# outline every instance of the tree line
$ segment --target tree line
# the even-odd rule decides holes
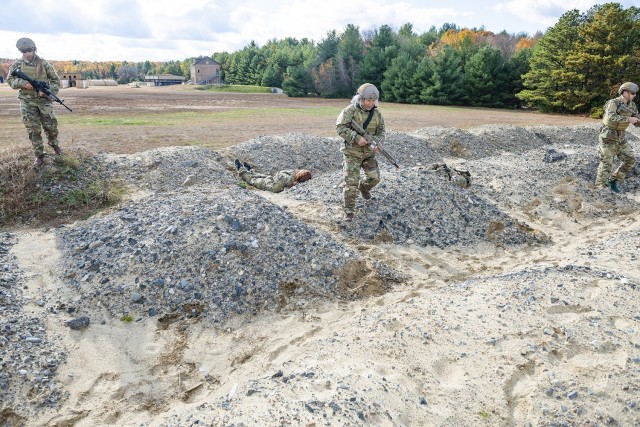
[[[221,64],[221,78],[228,84],[280,87],[290,96],[317,96],[327,98],[351,97],[362,82],[370,82],[379,87],[383,101],[404,103],[509,108],[531,107],[546,112],[574,113],[599,115],[605,101],[615,95],[617,88],[622,82],[637,79],[640,74],[640,8],[633,6],[625,9],[618,2],[594,6],[583,14],[577,10],[568,11],[543,34],[509,34],[505,31],[495,34],[482,28],[460,28],[451,23],[417,34],[409,22],[396,30],[387,25],[364,31],[353,25],[347,25],[341,33],[331,30],[317,43],[308,39],[287,38],[280,40],[272,39],[259,48],[254,41],[236,52],[215,52],[210,57]],[[121,83],[144,80],[146,74],[172,74],[189,78],[194,57],[182,61],[154,62],[107,62],[51,61],[61,73],[81,73],[83,78],[112,78]],[[9,64],[2,64],[5,74]]]
[[[331,30],[317,45],[305,39],[272,40],[261,48],[251,43],[242,50],[231,53],[215,53],[212,58],[221,64],[223,79],[228,83],[282,87],[289,96],[351,97],[362,82],[371,82],[380,89],[382,100],[403,103],[510,108],[531,107],[546,112],[574,113],[600,115],[604,103],[615,95],[621,82],[638,79],[640,75],[640,8],[632,6],[625,10],[618,2],[594,6],[583,14],[577,10],[568,11],[542,35],[495,33],[479,29],[458,28],[455,24],[447,24],[420,34],[414,32],[411,24],[405,24],[397,32],[387,25],[365,32],[349,24],[341,34]]]

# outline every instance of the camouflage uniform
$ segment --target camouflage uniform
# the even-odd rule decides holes
[[[13,89],[19,89],[18,97],[21,102],[21,114],[35,153],[36,157],[41,157],[44,153],[44,147],[41,132],[43,128],[48,140],[48,144],[52,147],[58,147],[58,123],[53,108],[52,102],[46,97],[40,97],[35,89],[28,90],[23,87],[27,81],[11,75],[13,70],[19,69],[25,74],[35,80],[48,82],[52,93],[57,94],[60,87],[60,80],[53,66],[45,60],[34,54],[33,59],[29,62],[22,58],[15,61],[11,66],[8,73],[7,82]]]
[[[453,184],[461,188],[468,188],[471,184],[471,177],[470,173],[466,170],[458,169],[450,167],[444,163],[435,163],[426,167],[426,170],[430,171],[443,178],[447,180]]]
[[[343,155],[343,176],[344,180],[343,197],[343,207],[345,214],[354,214],[356,199],[358,190],[367,193],[380,182],[380,173],[375,153],[369,145],[359,146],[356,141],[358,135],[351,126],[351,121],[354,120],[373,136],[385,138],[385,127],[383,118],[378,109],[374,107],[372,119],[365,129],[363,125],[370,113],[363,109],[356,101],[341,111],[336,122],[337,133],[344,139],[339,149]],[[364,170],[364,177],[360,177],[360,169]]]
[[[252,186],[261,190],[264,190],[276,193],[282,192],[285,188],[289,188],[295,185],[295,180],[296,170],[284,170],[277,172],[274,176],[257,173],[241,167],[238,173],[243,180]]]
[[[608,101],[604,108],[603,125],[600,130],[598,147],[600,160],[595,183],[597,187],[606,187],[609,180],[622,182],[627,174],[631,171],[636,162],[632,148],[625,138],[625,130],[629,124],[629,118],[633,113],[620,109],[620,105],[624,102],[621,96]],[[620,159],[621,163],[619,167],[612,174],[613,161],[616,156]],[[637,114],[638,110],[634,102],[630,100],[627,108]]]

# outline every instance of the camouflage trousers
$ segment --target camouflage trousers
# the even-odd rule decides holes
[[[380,173],[377,161],[374,156],[364,158],[354,155],[350,155],[343,151],[343,177],[344,181],[343,196],[343,208],[345,213],[354,213],[357,194],[359,190],[368,192],[380,182]],[[360,170],[363,169],[364,175],[361,178]]]
[[[294,180],[294,170],[285,170],[277,172],[275,175],[268,175],[246,170],[243,168],[239,173],[240,177],[246,182],[257,189],[278,193],[291,186]]]
[[[600,138],[598,148],[600,162],[597,171],[596,181],[595,182],[596,186],[605,187],[608,180],[614,180],[622,182],[626,176],[632,169],[636,162],[632,147],[626,140],[615,140]],[[612,174],[614,157],[617,157],[622,162]]]
[[[58,145],[58,122],[54,112],[52,103],[44,98],[29,100],[21,100],[21,113],[23,122],[27,130],[35,155],[38,157],[44,154],[44,149],[41,131],[43,128],[47,137],[49,145],[53,147]]]

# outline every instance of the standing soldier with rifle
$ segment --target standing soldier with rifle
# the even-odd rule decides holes
[[[637,116],[638,110],[633,100],[638,91],[638,85],[631,82],[624,82],[618,90],[619,97],[609,100],[604,107],[603,124],[600,131],[598,148],[600,160],[595,183],[597,188],[609,188],[617,194],[621,191],[618,185],[632,169],[636,162],[632,147],[625,139],[625,130],[629,125],[640,126],[640,120]],[[620,166],[612,173],[613,161],[616,156],[621,160]]]
[[[375,85],[366,83],[359,87],[349,106],[342,110],[337,119],[336,126],[338,135],[344,140],[340,147],[343,157],[343,205],[345,221],[352,221],[354,216],[356,199],[358,190],[366,201],[371,198],[370,190],[380,182],[380,173],[375,154],[379,149],[368,142],[361,130],[374,137],[385,138],[385,127],[383,117],[377,108],[378,104],[379,92]],[[364,170],[364,177],[360,179],[360,169]],[[354,128],[352,121],[356,123],[358,129]]]
[[[44,147],[41,132],[43,128],[49,144],[57,155],[62,155],[62,150],[58,143],[58,124],[48,92],[54,95],[59,91],[60,80],[53,66],[48,62],[37,55],[35,43],[30,38],[22,38],[17,41],[16,46],[23,55],[11,65],[8,73],[7,82],[13,89],[19,89],[18,97],[21,102],[21,115],[31,141],[36,159],[34,165],[39,168],[44,162]],[[43,86],[36,89],[29,80],[15,76],[20,73]]]

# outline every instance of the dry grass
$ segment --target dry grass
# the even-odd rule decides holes
[[[5,227],[46,225],[51,226],[88,216],[101,208],[117,203],[124,193],[124,185],[107,178],[91,156],[77,152],[70,152],[62,156],[46,156],[45,165],[39,168],[33,167],[33,155],[30,149],[16,146],[0,151],[0,227]]]
[[[193,86],[180,85],[165,87],[93,87],[86,89],[71,88],[62,90],[59,95],[74,111],[70,112],[60,107],[55,107],[60,123],[60,141],[62,146],[117,153],[133,153],[166,146],[199,145],[217,149],[230,146],[264,135],[275,135],[296,132],[319,136],[336,137],[335,124],[338,113],[349,103],[349,99],[290,98],[280,94],[255,94],[225,93],[197,90]],[[532,112],[490,109],[380,103],[388,130],[410,133],[417,129],[432,126],[446,126],[466,129],[484,124],[508,124],[522,126],[539,124],[560,125],[592,124],[595,120],[583,117],[541,114]],[[15,91],[0,83],[0,147],[28,143],[25,131],[19,116],[19,105]]]

